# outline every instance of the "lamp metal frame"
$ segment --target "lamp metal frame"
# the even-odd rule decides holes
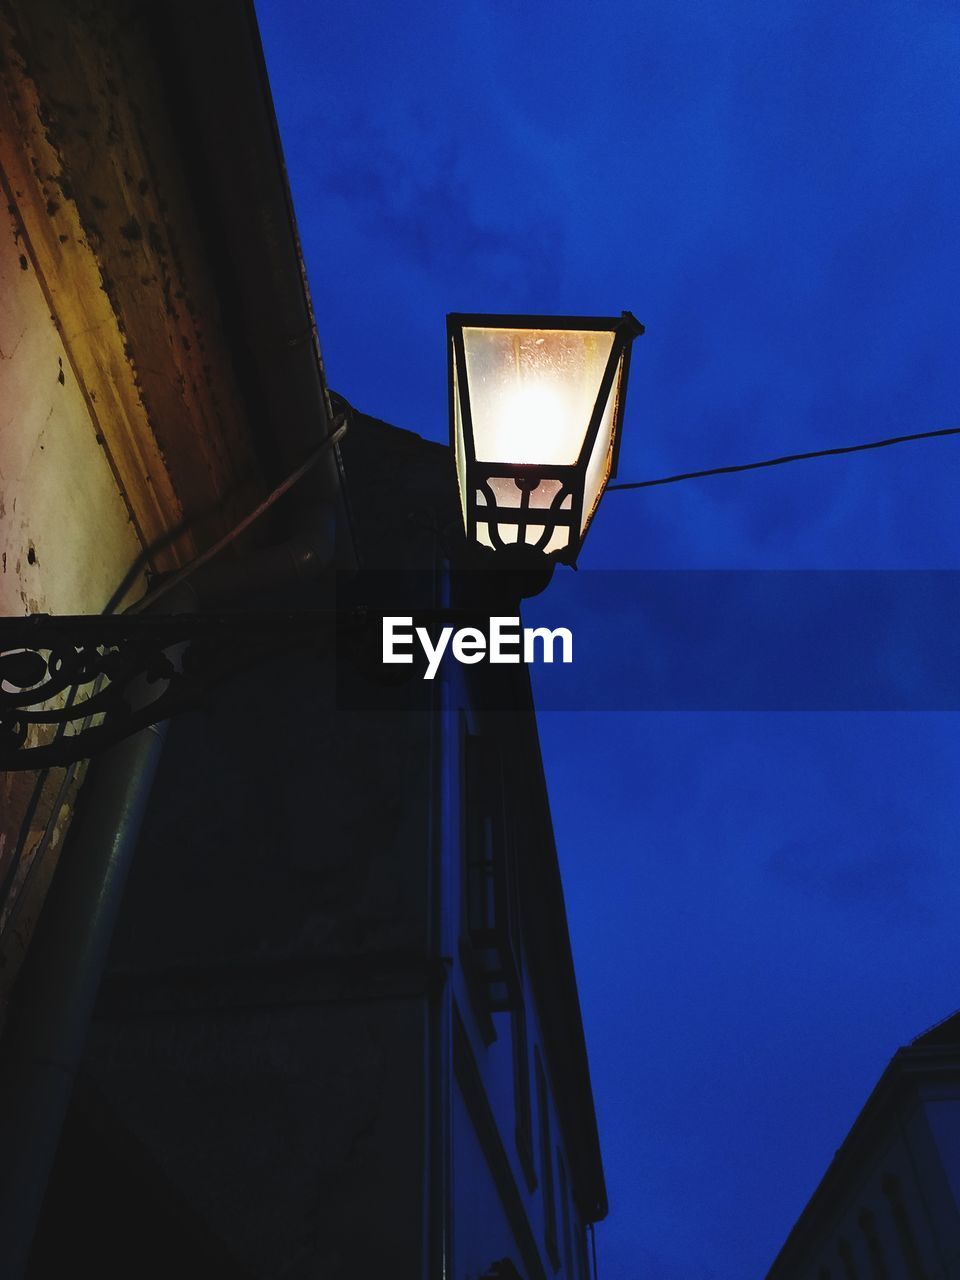
[[[627,310],[618,317],[597,317],[452,313],[447,316],[450,445],[457,456],[457,408],[462,426],[466,492],[461,495],[468,542],[478,543],[478,524],[485,523],[495,551],[519,544],[543,552],[555,530],[566,527],[570,530],[566,547],[544,554],[547,559],[574,564],[591,521],[592,512],[582,530],[587,468],[622,359],[622,371],[614,411],[611,469],[607,480],[616,477],[633,339],[644,333],[644,326]],[[612,345],[576,463],[570,464],[489,462],[476,459],[470,390],[463,335],[466,328],[590,332],[612,332]],[[490,482],[494,479],[512,479],[520,492],[520,504],[514,508],[498,504]],[[558,481],[559,487],[548,508],[532,508],[529,497],[543,480]],[[501,532],[501,525],[517,526],[517,544],[505,542]],[[535,543],[526,542],[526,531],[530,525],[544,527]],[[482,492],[486,504],[477,499]]]

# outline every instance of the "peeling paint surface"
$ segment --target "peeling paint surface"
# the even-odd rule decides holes
[[[60,331],[51,317],[34,269],[20,270],[16,220],[7,213],[0,243],[0,567],[0,614],[15,615],[36,612],[71,614],[101,611],[142,549],[77,382]]]

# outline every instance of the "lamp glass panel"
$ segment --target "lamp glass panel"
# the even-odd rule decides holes
[[[463,337],[473,428],[475,457],[480,461],[527,465],[571,465],[578,459],[613,341],[613,332],[593,331],[464,327]]]
[[[614,446],[614,430],[617,417],[617,407],[622,385],[623,359],[621,355],[586,470],[580,533],[583,534],[592,517],[610,475]]]
[[[491,476],[488,481],[498,509],[507,510],[522,507],[523,492],[512,477],[503,477]],[[553,507],[562,488],[561,481],[554,479],[542,479],[533,489],[529,490],[528,504],[531,509],[543,510]],[[562,501],[562,506],[567,510],[570,506],[570,493]],[[482,503],[487,502],[481,490],[478,490],[478,501]]]
[[[455,433],[455,457],[462,512],[465,524],[467,520],[467,499],[466,462],[464,442],[464,434],[459,389],[456,355],[454,350],[454,357],[452,361],[452,390]]]
[[[521,490],[516,484],[512,477],[490,477],[487,483],[492,491],[497,508],[505,510],[520,508],[523,495]]]

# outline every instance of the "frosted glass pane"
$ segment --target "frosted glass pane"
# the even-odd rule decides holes
[[[613,450],[613,431],[616,418],[616,407],[621,388],[623,359],[621,355],[607,403],[605,407],[598,432],[587,467],[584,494],[584,503],[581,518],[581,534],[584,532],[593,514],[610,474]]]
[[[512,478],[491,477],[488,482],[489,486],[493,493],[497,507],[503,509],[521,507],[522,493]]]
[[[517,485],[512,477],[490,477],[488,483],[494,495],[496,506],[501,509],[519,508],[522,504],[523,492]],[[551,479],[545,479],[529,492],[529,508],[534,509],[548,509],[561,489],[561,482]],[[569,507],[569,500],[565,500],[567,507]]]
[[[577,461],[613,342],[612,332],[484,328],[464,328],[463,335],[473,423],[475,455],[479,461],[518,464],[570,465]]]
[[[467,519],[466,460],[465,455],[464,436],[460,402],[456,358],[452,363],[452,386],[455,433],[455,457],[462,512],[465,526]]]

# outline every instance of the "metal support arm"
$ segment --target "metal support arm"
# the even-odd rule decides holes
[[[207,689],[257,662],[300,649],[326,651],[338,626],[347,625],[359,615],[319,611],[254,613],[94,616],[35,616],[0,619],[0,771],[63,766],[98,753],[136,731],[186,709],[203,705]]]

